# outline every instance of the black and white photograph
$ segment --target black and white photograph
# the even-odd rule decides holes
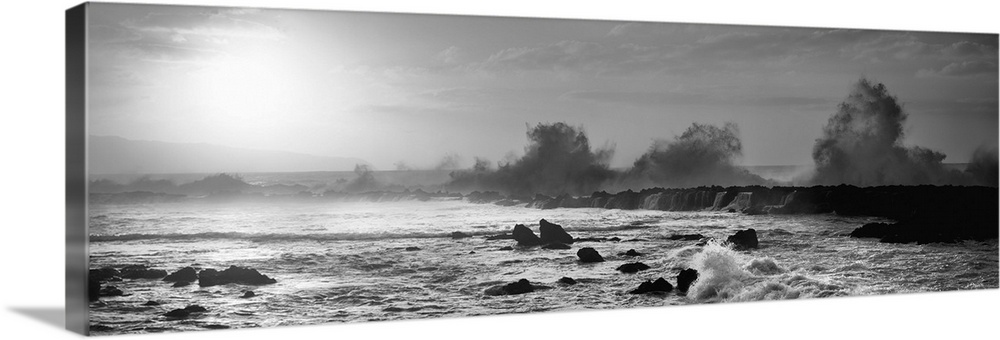
[[[952,32],[324,10],[108,3],[86,3],[85,18],[86,283],[88,334],[98,336],[389,321],[650,308],[723,308],[732,303],[876,296],[1000,289],[998,169],[998,35],[994,32]]]

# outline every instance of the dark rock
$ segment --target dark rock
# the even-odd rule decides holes
[[[628,256],[633,257],[642,256],[643,254],[636,251],[637,250],[631,249],[630,250],[618,254],[618,255],[623,256]]]
[[[88,276],[89,278],[93,278],[99,281],[107,281],[115,277],[121,276],[118,270],[111,267],[104,267],[99,269],[90,269]]]
[[[539,289],[552,288],[550,287],[538,286],[532,284],[526,279],[519,279],[521,280],[506,285],[490,287],[491,288],[486,289],[484,293],[491,296],[508,295],[522,294],[532,292]]]
[[[739,250],[744,250],[755,249],[759,246],[757,235],[754,229],[751,228],[746,230],[738,231],[733,235],[729,236],[726,240],[728,243],[732,244],[734,249]]]
[[[496,235],[493,235],[485,237],[486,240],[501,240],[514,239],[514,236],[511,234],[500,234]]]
[[[186,281],[187,282],[193,282],[198,280],[198,275],[194,268],[190,267],[185,267],[175,272],[170,274],[163,278],[163,281],[172,282]]]
[[[612,237],[607,239],[609,241],[619,242],[622,240],[618,237]]]
[[[674,288],[671,284],[661,277],[654,281],[646,281],[641,283],[639,287],[629,292],[631,294],[640,294],[660,292],[671,292]]]
[[[640,262],[636,262],[634,263],[627,263],[620,266],[616,269],[624,273],[635,273],[639,271],[646,270],[650,268],[649,266]]]
[[[603,258],[594,248],[586,247],[578,250],[577,255],[580,261],[586,263],[604,262]]]
[[[736,209],[732,208],[731,208],[726,211],[729,213],[736,213],[737,211]]]
[[[89,325],[89,330],[92,332],[100,332],[111,331],[115,329],[115,328],[109,326],[97,324],[98,325]]]
[[[472,235],[465,233],[457,231],[451,233],[450,236],[452,239],[456,239],[467,238],[472,237]]]
[[[568,245],[563,243],[557,242],[552,242],[541,247],[544,249],[571,249],[571,246]]]
[[[156,301],[150,300],[143,304],[143,306],[159,306],[160,304],[160,303]]]
[[[568,277],[562,277],[562,278],[558,280],[558,282],[569,285],[574,285],[578,283],[577,281],[572,278]]]
[[[261,274],[255,269],[233,266],[221,272],[212,269],[205,269],[199,275],[199,285],[203,287],[228,284],[232,283],[252,285],[275,284],[276,280]]]
[[[101,295],[101,285],[100,280],[93,277],[88,277],[88,298],[91,302],[99,300],[99,298]]]
[[[197,305],[190,305],[184,308],[184,310],[186,310],[192,313],[200,312],[204,312],[208,310],[207,309],[201,306]]]
[[[405,247],[405,251],[419,251],[422,249],[420,248],[415,246]]]
[[[604,242],[610,240],[606,238],[594,237],[589,237],[587,238],[574,238],[574,243],[589,242]]]
[[[536,246],[541,244],[541,240],[530,229],[525,226],[521,224],[517,224],[513,229],[512,233],[513,239],[517,241],[518,245],[525,246]]]
[[[669,237],[670,241],[671,240],[696,241],[705,238],[703,235],[699,234],[674,234]]]
[[[507,246],[505,246],[498,249],[501,251],[508,251],[513,250],[513,247]]]
[[[130,265],[122,268],[121,273],[121,277],[131,279],[156,279],[161,278],[167,276],[167,272],[164,270],[152,269],[144,265]]]
[[[630,239],[622,241],[623,242],[644,242],[648,241],[647,239],[637,238],[632,238],[634,239]]]
[[[540,227],[539,227],[541,243],[546,244],[556,242],[567,244],[570,244],[574,242],[573,237],[566,232],[561,225],[551,223],[542,218],[539,222]]]
[[[99,289],[99,296],[103,297],[114,296],[123,296],[124,292],[116,287],[114,286],[107,286]]]
[[[247,291],[239,298],[251,298],[256,296],[256,294],[252,291]]]
[[[163,316],[171,318],[186,318],[190,316],[191,312],[185,309],[175,309],[163,314]]]
[[[204,324],[206,325],[201,325],[200,327],[208,329],[230,329],[231,327],[226,325],[214,324]]]
[[[694,269],[689,268],[681,271],[677,276],[677,288],[681,293],[686,293],[693,282],[697,280],[698,276],[698,271]]]
[[[475,251],[471,251],[467,254],[476,254],[476,252]]]
[[[860,227],[855,229],[850,233],[850,237],[859,238],[882,238],[890,234],[892,230],[892,225],[887,223],[868,223]]]
[[[191,285],[191,282],[185,281],[176,281],[172,286],[173,288],[184,287]]]

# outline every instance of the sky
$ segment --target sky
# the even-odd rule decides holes
[[[447,155],[458,155],[468,167],[476,156],[496,161],[523,153],[528,125],[561,122],[584,128],[594,146],[615,146],[612,167],[627,167],[657,139],[673,139],[695,122],[721,125],[728,121],[739,125],[744,165],[810,165],[812,148],[828,119],[861,76],[883,83],[901,101],[908,116],[904,142],[946,153],[945,162],[966,162],[978,145],[998,145],[998,35],[570,20],[141,5],[92,3],[89,20],[89,133],[141,140],[196,143],[366,159],[375,169],[392,170],[399,164],[431,168]]]

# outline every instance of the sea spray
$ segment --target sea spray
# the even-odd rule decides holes
[[[743,286],[742,280],[750,275],[743,267],[742,263],[745,262],[742,255],[728,247],[713,240],[704,246],[703,250],[691,259],[691,267],[698,271],[699,276],[690,289],[689,296],[699,300],[707,300],[716,298],[725,299],[729,297]]]

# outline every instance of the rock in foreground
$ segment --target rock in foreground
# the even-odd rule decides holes
[[[643,263],[639,262],[631,263],[624,264],[615,269],[624,273],[635,273],[639,271],[646,270],[650,268],[649,266]]]
[[[516,282],[504,285],[491,287],[485,290],[484,294],[489,296],[512,295],[529,293],[541,289],[547,289],[551,287],[531,284],[527,279],[521,279]]]
[[[742,250],[757,249],[759,245],[757,235],[755,229],[750,228],[746,230],[738,231],[733,235],[729,236],[726,240],[728,243],[732,244],[733,248],[737,250]]]
[[[671,292],[674,288],[671,284],[661,277],[654,281],[646,281],[641,283],[639,287],[629,292],[631,294],[640,294],[662,292]]]
[[[541,244],[541,240],[531,230],[522,224],[518,224],[513,228],[512,235],[513,239],[517,241],[518,245],[523,246],[536,246]]]
[[[163,281],[170,282],[178,282],[182,281],[187,282],[193,282],[198,280],[198,275],[194,268],[190,267],[185,267],[163,278]]]
[[[696,281],[698,277],[698,271],[694,269],[689,268],[683,270],[678,274],[677,279],[677,290],[683,293],[686,293],[695,280]]]
[[[539,231],[541,243],[546,244],[557,242],[565,244],[570,244],[574,242],[574,238],[564,230],[561,225],[551,223],[542,218],[539,222]]]
[[[589,263],[604,262],[603,258],[594,248],[586,247],[578,250],[577,255],[580,261],[584,263]]]
[[[252,285],[275,284],[276,280],[261,274],[255,269],[233,266],[227,269],[220,272],[214,269],[205,269],[199,275],[199,286],[205,287],[232,283]]]

